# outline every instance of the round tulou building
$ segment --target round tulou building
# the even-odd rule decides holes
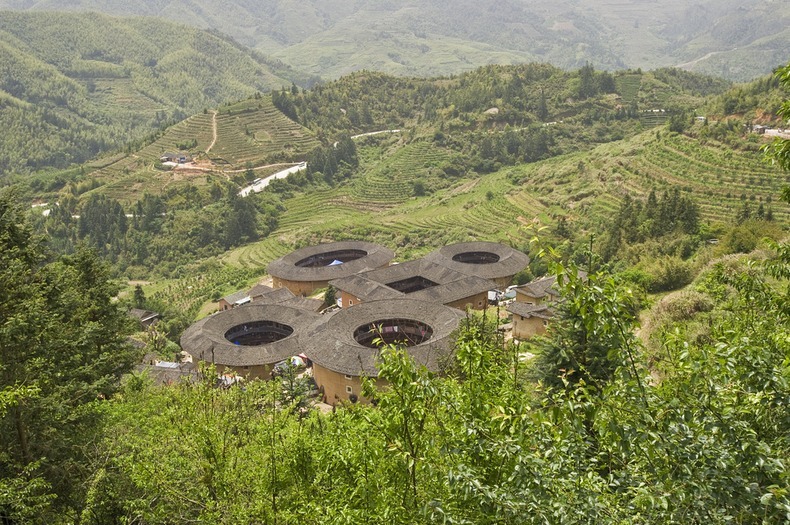
[[[491,242],[466,242],[443,247],[423,258],[390,266],[394,253],[388,248],[364,241],[343,241],[302,248],[272,262],[268,268],[275,290],[260,286],[240,293],[243,297],[237,300],[229,296],[223,310],[192,325],[182,334],[181,347],[197,361],[215,364],[219,373],[233,372],[247,378],[269,378],[275,364],[296,355],[304,354],[313,362],[313,376],[327,403],[360,399],[362,377],[378,378],[377,361],[382,343],[404,346],[417,364],[439,373],[453,350],[455,332],[468,309],[485,307],[489,294],[497,287],[504,288],[530,261],[526,255],[505,245]],[[328,285],[330,280],[341,294],[342,309],[333,313],[319,314],[315,305],[290,295],[306,296]]]
[[[298,296],[308,296],[316,290],[326,287],[331,280],[344,278],[363,272],[386,267],[394,257],[394,252],[388,248],[373,243],[361,241],[341,241],[302,248],[271,262],[267,270],[272,278],[273,288],[286,288]]]
[[[276,304],[251,304],[221,312],[203,319],[189,327],[183,334],[180,341],[182,349],[193,356],[193,360],[214,364],[220,374],[230,371],[249,378],[269,378],[274,364],[302,352],[299,343],[299,336],[320,319],[321,315],[312,311]]]
[[[530,260],[527,255],[511,247],[499,243],[479,241],[481,242],[467,242],[448,245],[426,255],[423,259],[461,273],[494,281],[501,289],[507,287],[518,272],[526,268],[529,264]]]
[[[439,371],[452,352],[454,343],[454,334],[465,314],[457,309],[430,302],[403,298],[362,303],[339,311],[305,331],[300,340],[302,351],[313,361],[313,374],[325,402],[332,404],[345,400],[356,401],[360,396],[362,377],[378,378],[377,360],[381,344],[395,344],[403,346],[418,365],[422,365],[434,372]]]

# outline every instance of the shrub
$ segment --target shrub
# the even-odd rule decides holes
[[[651,278],[647,291],[652,293],[675,290],[680,288],[690,283],[694,276],[693,268],[690,263],[685,262],[679,258],[674,256],[667,256],[656,260],[645,267],[644,270]]]

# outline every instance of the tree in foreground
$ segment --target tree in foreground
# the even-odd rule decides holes
[[[97,438],[100,427],[100,406],[117,388],[120,375],[131,367],[132,354],[125,342],[125,315],[113,304],[116,288],[109,284],[107,269],[92,251],[82,251],[54,262],[47,262],[40,240],[33,236],[12,193],[0,192],[0,391],[22,393],[9,397],[0,416],[0,479],[5,490],[0,491],[0,517],[14,521],[30,519],[26,514],[33,507],[36,520],[46,522],[48,508],[62,512],[80,499],[80,482],[86,474],[86,446]],[[21,480],[28,480],[23,488],[18,485]]]

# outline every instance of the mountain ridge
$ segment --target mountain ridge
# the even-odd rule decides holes
[[[103,151],[122,146],[158,129],[164,124],[180,120],[203,109],[290,84],[294,79],[281,76],[292,71],[272,59],[268,62],[257,52],[245,50],[225,37],[221,38],[209,32],[172,24],[152,18],[117,18],[102,14],[28,13],[0,11],[0,87],[0,124],[6,132],[0,140],[0,175],[15,172],[27,172],[46,167],[64,168],[75,162],[83,162]]]
[[[335,78],[358,69],[375,69],[391,73],[424,76],[457,73],[493,62],[506,63],[545,61],[566,69],[575,69],[589,62],[602,69],[654,68],[693,63],[692,70],[743,82],[752,79],[787,61],[790,42],[790,6],[758,0],[698,0],[690,5],[686,0],[670,0],[659,3],[646,0],[597,1],[593,0],[558,0],[549,4],[535,0],[505,0],[492,6],[464,0],[447,3],[436,0],[393,0],[384,4],[375,1],[307,0],[298,3],[287,0],[235,0],[218,4],[198,0],[192,2],[144,0],[133,4],[111,0],[38,0],[0,0],[0,8],[42,10],[95,10],[111,14],[158,16],[201,28],[213,28],[234,37],[237,41],[280,59],[294,67],[325,78]]]

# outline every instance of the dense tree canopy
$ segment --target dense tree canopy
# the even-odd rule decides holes
[[[51,502],[61,509],[71,509],[80,492],[79,484],[85,473],[87,445],[96,438],[101,400],[109,398],[117,388],[120,375],[128,370],[135,356],[125,342],[126,318],[113,301],[117,290],[108,281],[107,269],[94,252],[80,251],[70,257],[48,262],[39,239],[33,236],[10,192],[3,192],[0,196],[0,389],[6,396],[0,420],[2,451],[0,458],[0,517],[16,522],[29,519],[30,504],[40,515],[36,517],[44,521],[44,508]],[[16,483],[22,479],[29,484],[25,492],[16,492]]]

